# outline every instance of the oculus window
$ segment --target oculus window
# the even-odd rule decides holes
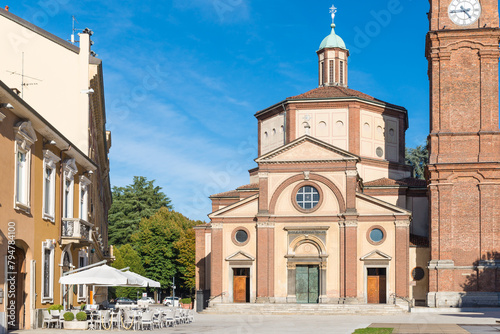
[[[305,210],[309,210],[315,208],[318,204],[320,199],[320,195],[318,191],[315,187],[311,186],[304,186],[299,189],[296,195],[296,201],[299,207]]]

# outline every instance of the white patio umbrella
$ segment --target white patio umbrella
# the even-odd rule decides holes
[[[123,271],[124,274],[127,274],[137,278],[140,279],[144,280],[144,284],[141,286],[146,287],[157,287],[157,288],[161,287],[161,286],[160,282],[153,280],[138,274],[127,270],[128,271]]]
[[[106,265],[100,265],[102,266],[95,267],[64,276],[59,279],[59,284],[74,285],[81,284],[107,286],[120,286],[143,287],[145,283],[145,280],[123,272]]]

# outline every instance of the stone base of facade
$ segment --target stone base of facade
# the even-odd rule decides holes
[[[346,297],[344,298],[339,298],[338,300],[338,304],[350,304],[348,305],[355,304],[353,305],[362,304],[366,304],[366,303],[363,298],[350,297]]]
[[[500,307],[500,293],[494,292],[429,292],[427,295],[427,306],[435,308],[456,307]]]
[[[209,301],[208,304],[209,307],[215,304],[225,303],[223,302],[225,302],[222,297],[223,296],[218,296],[214,298]]]
[[[267,304],[271,303],[275,303],[275,298],[273,297],[257,297],[255,303]]]

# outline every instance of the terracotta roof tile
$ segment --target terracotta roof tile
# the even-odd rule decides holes
[[[412,234],[410,234],[410,244],[411,246],[424,247],[429,247],[429,238],[424,236],[420,236]]]
[[[235,190],[224,192],[217,194],[211,195],[210,198],[238,198],[240,197],[240,193],[241,191],[250,190],[258,190],[259,188],[258,182],[253,184],[250,184],[239,187]]]
[[[302,94],[295,96],[287,98],[291,100],[297,99],[322,98],[354,97],[362,98],[368,100],[378,101],[383,102],[383,101],[378,100],[371,96],[355,90],[349,88],[338,86],[327,86],[323,87],[319,87]]]
[[[255,184],[250,184],[238,187],[237,190],[258,190],[259,188],[259,184],[257,183],[253,183]]]
[[[239,191],[233,190],[231,191],[229,191],[217,194],[211,195],[210,198],[239,198],[240,196]]]
[[[387,187],[391,186],[394,187],[398,186],[415,187],[423,188],[427,187],[427,182],[424,180],[413,178],[406,178],[398,180],[391,179],[387,178],[382,178],[380,179],[364,183],[365,188],[366,187]]]

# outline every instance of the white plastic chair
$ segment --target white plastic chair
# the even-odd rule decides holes
[[[188,309],[187,319],[188,323],[190,323],[194,322],[194,310],[190,309],[189,311]]]
[[[154,329],[153,328],[153,312],[151,311],[146,311],[148,312],[143,312],[142,317],[140,321],[141,329],[143,330],[145,325],[149,327],[150,330]]]
[[[171,326],[174,327],[175,325],[175,316],[174,311],[172,308],[168,308],[166,312],[164,312],[163,317],[163,321],[165,325],[165,327]]]
[[[42,329],[44,324],[45,324],[46,328],[50,328],[50,324],[54,324],[54,328],[56,326],[57,322],[57,320],[53,318],[52,314],[50,314],[48,310],[44,309],[43,311],[42,309],[43,318]]]

